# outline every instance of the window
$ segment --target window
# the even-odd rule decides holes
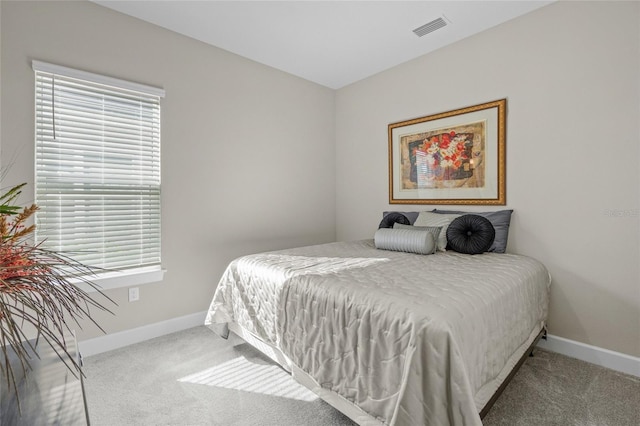
[[[160,166],[160,98],[164,96],[163,90],[33,60],[35,75],[35,181],[36,201],[38,205],[36,238],[44,247],[62,252],[87,265],[127,274],[160,271],[161,251],[160,200],[161,193]]]

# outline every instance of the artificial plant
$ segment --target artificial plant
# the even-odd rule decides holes
[[[0,196],[0,345],[2,352],[0,358],[0,371],[7,383],[8,389],[17,391],[15,368],[21,368],[25,374],[31,369],[32,361],[37,358],[36,347],[43,341],[51,346],[61,360],[74,375],[81,375],[80,366],[76,358],[67,348],[67,340],[72,331],[72,326],[80,327],[79,320],[87,318],[103,331],[91,316],[90,309],[95,308],[110,312],[107,308],[92,298],[88,293],[76,286],[72,282],[86,282],[109,301],[114,303],[89,280],[96,273],[95,269],[73,260],[69,255],[50,250],[35,242],[33,237],[36,226],[32,217],[39,208],[35,204],[25,207],[17,206],[15,202],[25,184],[21,184],[12,188]],[[11,352],[19,361],[19,365],[11,364]]]

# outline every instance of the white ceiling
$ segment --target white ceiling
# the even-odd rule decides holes
[[[553,1],[223,1],[151,0],[147,1],[91,0],[98,4],[152,23],[330,88],[337,89],[497,25],[546,5]],[[440,17],[449,24],[423,37],[416,36],[412,30]]]

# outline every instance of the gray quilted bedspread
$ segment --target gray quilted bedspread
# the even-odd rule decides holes
[[[507,254],[464,255],[449,251],[428,255],[409,254],[375,249],[372,239],[354,242],[327,244],[246,256],[235,260],[229,265],[218,285],[206,321],[208,325],[234,323],[281,350],[291,362],[310,376],[320,387],[336,394],[353,404],[381,423],[391,425],[482,425],[478,414],[544,324],[547,315],[550,278],[545,266],[530,257]]]

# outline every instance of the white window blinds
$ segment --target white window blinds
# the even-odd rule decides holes
[[[97,75],[34,61],[35,81],[36,201],[38,205],[36,238],[44,247],[62,252],[85,264],[111,270],[124,270],[160,265],[161,246],[160,205],[160,98],[163,94],[162,90]]]

